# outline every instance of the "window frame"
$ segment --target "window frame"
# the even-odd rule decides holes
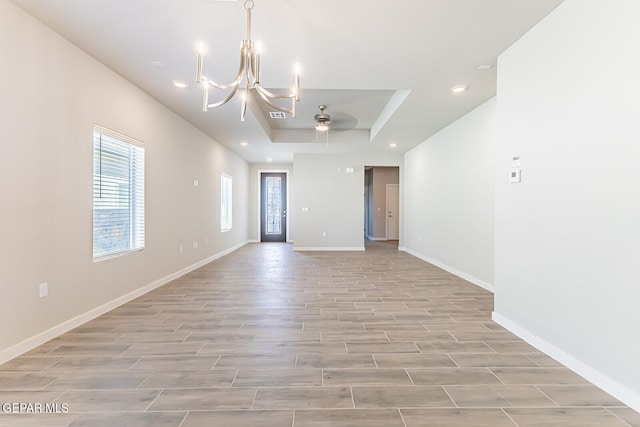
[[[144,250],[146,243],[145,229],[146,225],[145,200],[145,147],[141,141],[99,125],[95,124],[93,130],[93,144],[92,157],[93,163],[92,186],[92,257],[94,262],[121,256],[131,253]],[[108,234],[110,230],[117,232],[123,232],[126,236],[122,241],[128,240],[125,247],[120,247],[113,250],[104,250],[104,245],[108,245],[108,237],[101,237],[100,234]],[[97,213],[101,212],[107,216],[109,210],[121,210],[113,216],[126,222],[125,227],[121,223],[110,228],[110,219],[98,218]],[[106,190],[118,189],[110,193],[111,197],[102,197],[102,191]],[[108,156],[107,173],[102,169],[105,157]],[[103,147],[106,141],[108,147]],[[123,171],[127,174],[125,178]]]
[[[220,179],[220,231],[224,233],[232,230],[233,224],[232,217],[233,219],[233,177],[222,172]]]

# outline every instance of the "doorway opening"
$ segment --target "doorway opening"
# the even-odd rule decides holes
[[[263,172],[260,175],[260,228],[261,242],[286,242],[287,234],[287,173]]]
[[[379,241],[397,242],[399,238],[399,203],[400,188],[399,177],[399,167],[389,167],[365,166],[364,208],[364,235],[365,243]]]

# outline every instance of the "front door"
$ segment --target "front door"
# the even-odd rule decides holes
[[[286,242],[286,173],[261,173],[261,242]]]

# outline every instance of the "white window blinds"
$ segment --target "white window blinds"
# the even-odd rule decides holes
[[[93,182],[93,259],[97,259],[143,248],[145,243],[144,186],[144,149],[139,142],[120,134],[95,126],[94,131],[94,142],[93,159],[94,163]]]
[[[232,229],[232,177],[231,177],[222,173],[221,178],[221,231],[228,231]]]

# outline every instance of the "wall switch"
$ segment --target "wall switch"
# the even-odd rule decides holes
[[[47,297],[48,295],[48,283],[46,282],[39,284],[39,297],[42,298]]]
[[[303,213],[307,213],[309,212],[309,208],[307,207],[303,207],[302,210]]]
[[[510,183],[520,183],[521,181],[521,170],[519,169],[515,169],[510,171]]]
[[[183,246],[179,246],[179,253],[182,254],[183,252]]]
[[[513,169],[517,169],[521,167],[521,160],[520,156],[516,156],[512,157],[512,167]]]
[[[322,237],[326,237],[327,236],[327,232],[325,231],[322,232]]]
[[[346,173],[354,173],[354,168],[352,167],[348,167],[345,169]]]
[[[198,247],[198,241],[196,240],[197,241],[193,241],[193,246],[192,244],[193,249],[197,249]]]
[[[195,179],[193,181],[193,186],[195,187],[199,187],[199,181]]]

